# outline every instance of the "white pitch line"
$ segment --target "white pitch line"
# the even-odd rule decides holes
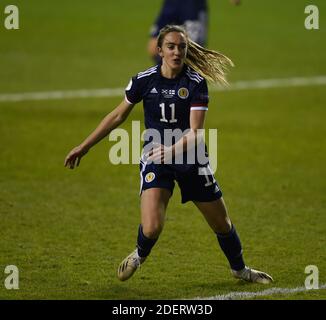
[[[56,100],[82,98],[88,98],[95,97],[93,98],[106,97],[119,97],[124,95],[124,88],[104,88],[100,89],[91,89],[69,90],[60,91],[38,92],[12,93],[0,93],[0,102],[14,102],[27,101],[50,100]],[[223,87],[211,86],[210,91],[236,91],[241,90],[264,89],[275,88],[294,87],[311,86],[326,85],[326,75],[320,75],[322,76],[306,77],[300,77],[273,79],[265,79],[245,81],[239,81],[232,83],[227,88]]]
[[[281,88],[286,87],[298,87],[307,86],[326,85],[326,76],[318,76],[314,77],[297,77],[285,79],[264,79],[248,81],[239,81],[231,84],[229,88],[222,88],[223,91],[228,90],[234,91],[238,90],[259,89]],[[221,91],[221,88],[215,88],[214,92],[215,91]]]
[[[33,92],[6,94],[0,94],[0,102],[14,102],[27,101],[50,100],[56,100],[80,98],[101,97],[116,97],[123,96],[124,92],[124,88],[104,88],[102,89],[84,89],[76,90],[60,91],[38,92]]]
[[[261,291],[255,292],[233,292],[223,295],[219,295],[208,297],[197,297],[193,299],[196,300],[227,300],[248,299],[258,297],[268,296],[280,294],[292,294],[300,292],[314,292],[322,289],[326,289],[326,284],[319,285],[319,289],[315,289],[309,290],[304,287],[288,288],[272,288]]]

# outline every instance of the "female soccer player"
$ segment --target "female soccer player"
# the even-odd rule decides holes
[[[172,25],[163,28],[158,37],[158,50],[162,59],[162,63],[138,74],[130,80],[125,92],[125,99],[110,113],[106,116],[98,126],[81,144],[70,151],[65,160],[65,165],[72,169],[79,164],[81,159],[89,150],[93,146],[126,120],[134,105],[143,100],[145,120],[145,126],[148,131],[155,129],[159,134],[162,143],[149,138],[145,143],[144,150],[140,163],[141,175],[141,224],[139,225],[136,249],[122,261],[118,269],[118,278],[123,281],[129,279],[149,255],[163,228],[167,206],[174,189],[174,181],[178,182],[182,196],[182,202],[192,201],[202,214],[217,237],[220,246],[229,262],[232,274],[237,278],[252,282],[263,283],[269,283],[274,280],[268,274],[247,267],[243,259],[241,243],[235,228],[231,222],[219,187],[209,167],[209,162],[198,161],[177,163],[173,160],[177,158],[187,150],[187,145],[192,145],[195,140],[197,147],[202,141],[201,130],[204,126],[205,115],[208,109],[208,92],[206,79],[214,82],[227,83],[225,75],[228,66],[232,66],[232,61],[225,56],[215,51],[206,49],[190,40],[185,30],[181,27]],[[172,130],[181,129],[185,134],[175,142],[168,138]]]

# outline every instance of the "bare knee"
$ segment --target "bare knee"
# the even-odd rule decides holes
[[[225,234],[229,232],[232,228],[232,224],[228,215],[226,206],[222,197],[219,200],[210,202],[195,202],[196,206],[199,208],[212,230],[216,233],[220,233]]]
[[[161,223],[157,222],[151,222],[143,224],[143,233],[147,238],[154,239],[158,238],[163,229],[163,225]]]
[[[216,225],[216,229],[214,231],[222,234],[226,234],[229,233],[232,228],[232,223],[229,217],[226,214],[226,216],[219,218],[217,223]]]
[[[170,191],[166,189],[153,188],[145,190],[142,194],[141,201],[141,220],[143,228],[143,234],[147,237],[151,239],[155,239],[159,237],[164,225],[165,215],[165,211],[167,207],[170,195]]]

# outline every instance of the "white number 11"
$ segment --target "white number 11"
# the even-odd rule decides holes
[[[159,106],[161,109],[161,114],[162,118],[159,120],[162,122],[176,123],[177,121],[177,119],[175,119],[175,104],[173,103],[168,106],[171,108],[171,119],[168,121],[165,116],[165,103],[161,103]]]

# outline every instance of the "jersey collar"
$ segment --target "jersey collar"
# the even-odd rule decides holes
[[[183,68],[179,74],[178,73],[177,77],[171,79],[169,78],[164,77],[161,72],[161,69],[162,63],[161,61],[158,65],[158,75],[164,80],[169,82],[173,82],[179,79],[184,75],[187,68],[187,66],[184,62]]]

